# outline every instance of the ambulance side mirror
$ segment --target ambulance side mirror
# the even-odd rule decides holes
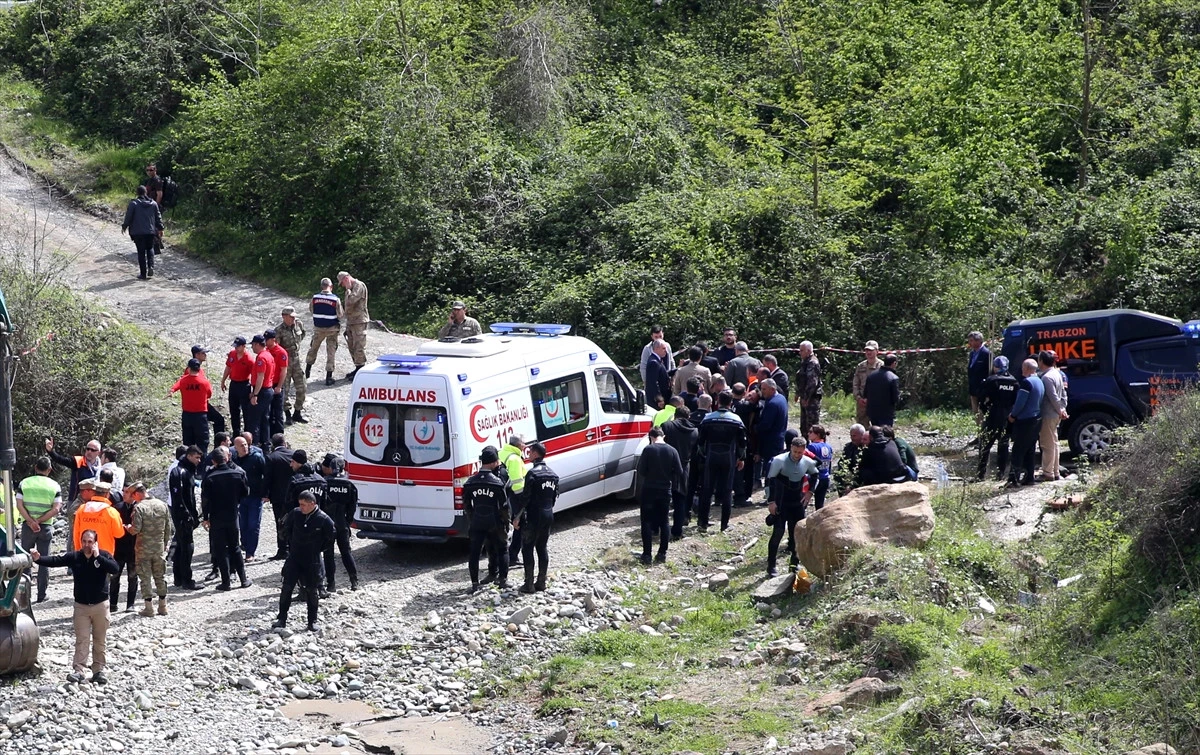
[[[644,413],[646,404],[646,395],[644,390],[639,389],[636,392],[634,404],[630,409],[630,414],[639,415]]]

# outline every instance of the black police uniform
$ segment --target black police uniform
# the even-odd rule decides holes
[[[200,522],[195,501],[195,485],[196,467],[184,456],[170,472],[168,480],[169,494],[169,508],[175,535],[172,564],[174,586],[192,588],[196,587],[192,571],[192,560],[194,553],[194,530]]]
[[[238,512],[241,501],[248,497],[250,490],[245,471],[229,461],[207,472],[201,487],[202,520],[209,522],[210,549],[221,579],[218,589],[226,590],[230,588],[230,570],[237,574],[243,585],[248,585],[239,539]]]
[[[653,539],[656,532],[660,537],[660,545],[656,559],[665,562],[670,536],[668,519],[673,493],[683,475],[683,467],[677,451],[665,443],[650,443],[642,451],[637,463],[636,476],[639,492],[641,533],[643,548],[641,559],[643,563],[649,564]]]
[[[271,502],[273,517],[276,526],[277,544],[277,552],[272,559],[286,558],[287,548],[285,534],[280,525],[284,516],[293,505],[289,503],[288,488],[294,473],[291,466],[292,449],[281,445],[266,456],[266,466],[265,475],[266,493]]]
[[[490,561],[489,580],[494,567],[499,576],[500,585],[507,584],[508,568],[505,516],[508,506],[505,484],[492,470],[482,469],[464,483],[462,495],[464,510],[467,515],[470,545],[468,567],[473,589],[479,585],[479,559],[486,544]]]
[[[721,531],[727,530],[732,506],[732,494],[737,461],[745,459],[747,439],[744,424],[730,411],[724,410],[710,413],[699,426],[699,444],[704,466],[704,474],[698,510],[698,518],[701,531],[706,531],[709,526],[709,515],[714,496],[721,507]]]
[[[319,508],[306,516],[298,507],[287,513],[280,524],[288,547],[288,556],[283,565],[279,615],[276,626],[285,625],[292,598],[293,592],[298,582],[302,586],[307,605],[307,621],[310,628],[314,628],[318,619],[321,557],[324,552],[332,547],[335,540],[335,526],[333,520]]]
[[[674,419],[664,423],[661,427],[664,434],[664,441],[678,452],[683,470],[683,479],[677,482],[672,492],[673,516],[671,534],[674,539],[682,538],[683,528],[690,520],[691,510],[691,497],[689,488],[691,460],[698,443],[699,432],[688,415],[677,413]]]
[[[356,590],[358,582],[357,569],[352,553],[349,534],[349,526],[353,519],[358,500],[357,488],[344,473],[340,471],[334,474],[325,476],[327,487],[327,511],[334,523],[336,544],[351,585],[351,590]],[[324,553],[324,561],[327,590],[335,591],[335,575],[336,565],[333,543]]]
[[[992,445],[997,446],[997,480],[1004,480],[1009,461],[1009,446],[1012,426],[1008,421],[1018,390],[1018,379],[1006,372],[991,375],[983,383],[980,407],[984,417],[979,445],[980,449],[978,475],[980,479],[984,479]]]
[[[541,591],[545,589],[548,566],[548,552],[547,545],[553,524],[553,513],[558,494],[559,476],[542,461],[535,462],[524,478],[524,491],[526,501],[521,529],[521,536],[525,582],[522,590],[526,592]],[[536,549],[538,563],[536,584],[534,580],[534,553]]]

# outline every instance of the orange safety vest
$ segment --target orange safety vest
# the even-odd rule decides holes
[[[123,523],[120,515],[107,498],[95,498],[77,508],[74,521],[74,550],[81,550],[81,534],[87,530],[94,530],[97,534],[98,548],[113,555],[115,548],[115,540],[125,535]]]

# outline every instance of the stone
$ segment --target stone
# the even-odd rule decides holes
[[[801,562],[818,577],[825,577],[843,565],[851,552],[877,544],[888,544],[905,547],[924,547],[932,535],[935,521],[928,488],[917,481],[894,485],[875,485],[858,488],[838,499],[836,506],[828,506],[800,521],[795,530],[796,547]]]
[[[429,628],[436,628],[443,622],[436,610],[430,610],[425,618],[425,626]]]
[[[902,688],[898,685],[891,685],[875,677],[863,677],[838,690],[825,694],[808,704],[804,710],[804,715],[811,715],[824,711],[831,711],[836,707],[862,707],[898,697]]]
[[[533,610],[533,606],[525,606],[515,611],[509,616],[505,622],[508,625],[519,625],[527,621],[532,614]]]
[[[642,633],[651,636],[660,636],[660,632],[653,627],[649,625],[641,625],[639,629]]]
[[[762,601],[769,600],[790,594],[791,592],[794,577],[791,573],[786,573],[778,576],[766,579],[757,586],[752,594],[752,598]]]
[[[565,745],[569,737],[569,731],[565,728],[559,728],[546,737],[545,742],[548,745]]]
[[[713,592],[728,588],[730,583],[729,575],[725,573],[718,573],[711,576],[708,582],[708,589]]]
[[[1157,743],[1124,753],[1124,755],[1177,755],[1176,749],[1164,743]]]
[[[26,724],[33,716],[33,712],[29,710],[23,710],[8,716],[5,721],[7,728],[14,730]]]
[[[138,692],[135,696],[135,703],[138,709],[145,711],[153,709],[154,705],[152,699],[144,692]]]
[[[348,747],[350,743],[350,738],[344,734],[340,734],[330,739],[330,746],[337,748]]]
[[[831,742],[823,742],[802,744],[798,747],[790,751],[794,755],[849,755],[855,751],[856,747],[852,743],[835,741]]]

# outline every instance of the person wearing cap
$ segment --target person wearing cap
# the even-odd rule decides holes
[[[521,513],[522,496],[524,489],[524,478],[529,466],[524,462],[524,454],[526,443],[522,435],[514,434],[509,437],[508,442],[499,452],[499,461],[504,466],[506,473],[505,479],[509,505],[504,513],[516,517]],[[508,553],[508,564],[520,564],[521,532],[512,529],[512,538]],[[511,520],[505,520],[505,526],[511,525]]]
[[[261,444],[265,445],[270,435],[284,432],[285,418],[284,385],[287,379],[290,363],[290,355],[278,342],[277,332],[273,329],[266,329],[263,334],[267,349],[274,361],[274,368],[272,387],[273,391],[270,409],[270,434],[261,438]]]
[[[76,513],[81,506],[91,500],[94,494],[95,477],[80,481],[76,496],[72,498],[65,506],[62,512],[66,522],[65,539],[68,550],[72,547],[74,540],[74,518]]]
[[[799,345],[800,367],[796,374],[796,402],[801,408],[801,417],[798,428],[801,436],[806,437],[809,427],[820,422],[820,410],[823,392],[820,360],[815,356],[813,342],[805,340]]]
[[[306,357],[305,378],[311,378],[311,371],[322,343],[326,345],[326,371],[325,386],[332,386],[334,382],[335,357],[341,332],[341,327],[346,318],[341,299],[332,291],[333,283],[329,278],[322,278],[320,282],[321,290],[313,296],[310,302],[310,311],[313,318],[314,330]]]
[[[807,506],[820,471],[820,464],[807,450],[803,438],[798,435],[791,439],[789,449],[772,457],[767,471],[768,489],[767,494],[769,515],[767,523],[774,528],[768,544],[767,567],[767,577],[777,576],[778,550],[786,530],[788,541],[789,564],[792,570],[796,569],[799,561],[794,545],[794,531],[799,521],[805,518]]]
[[[254,357],[246,350],[247,342],[244,337],[238,336],[232,342],[233,348],[227,356],[225,369],[221,381],[221,392],[228,390],[228,401],[233,435],[241,434],[243,417],[246,421],[246,429],[254,431],[251,421],[253,410],[250,399],[250,379],[255,363]]]
[[[119,512],[112,506],[108,496],[111,490],[111,483],[96,481],[93,485],[93,494],[90,500],[79,507],[74,516],[74,539],[72,546],[77,551],[81,546],[81,534],[86,530],[94,530],[97,534],[100,549],[110,554],[114,554],[117,539],[124,537],[125,529]]]
[[[978,331],[972,331],[967,337],[969,348],[967,374],[967,380],[970,405],[977,423],[981,421],[983,415],[980,410],[980,400],[983,396],[984,384],[989,375],[992,359],[990,351],[986,346],[982,333]]]
[[[358,501],[357,489],[344,472],[342,460],[334,454],[328,452],[322,460],[319,471],[326,481],[327,504],[325,510],[334,522],[335,530],[335,541],[348,577],[351,590],[355,592],[358,588],[358,574],[350,543],[350,528]],[[336,570],[334,543],[330,543],[324,554],[326,589],[331,593],[336,590],[335,574]]]
[[[524,516],[514,521],[514,526],[523,530],[522,541],[525,581],[519,591],[529,593],[544,591],[546,586],[549,558],[548,553],[548,541],[553,525],[553,514],[558,495],[559,477],[545,462],[546,448],[542,443],[536,441],[528,446],[532,464],[525,477],[526,501]],[[534,578],[534,565],[535,551],[537,560],[537,579]]]
[[[1009,461],[1009,447],[1011,435],[1011,426],[1007,419],[1014,404],[1018,388],[1018,380],[1010,374],[1009,358],[998,356],[992,360],[993,373],[984,382],[979,404],[983,417],[979,447],[978,477],[981,482],[985,477],[992,446],[996,445],[998,466],[996,480],[1004,481]]]
[[[289,511],[285,513],[284,518],[299,507],[301,494],[311,495],[323,512],[328,506],[328,486],[324,478],[310,466],[306,450],[298,449],[293,451],[290,465],[294,473],[289,481],[286,495]],[[327,545],[318,556],[317,572],[319,577],[323,576],[323,568],[320,557],[329,546]],[[329,597],[324,585],[319,578],[317,588],[321,597]],[[281,527],[286,535],[286,528]],[[290,545],[284,545],[290,550]],[[336,527],[334,533],[336,540]]]
[[[871,374],[882,367],[883,363],[879,356],[879,346],[876,340],[868,340],[865,345],[864,352],[866,358],[857,365],[853,374],[852,391],[856,404],[856,423],[867,426],[870,422],[867,412],[867,402],[865,392],[866,379]]]
[[[254,361],[250,383],[250,397],[251,411],[247,421],[247,429],[252,432],[257,443],[265,447],[271,435],[271,405],[274,396],[273,383],[276,371],[273,356],[267,349],[265,336],[256,333],[251,340],[251,347],[254,353]]]
[[[1060,449],[1058,430],[1061,421],[1068,418],[1067,407],[1067,392],[1062,371],[1056,366],[1057,358],[1054,351],[1044,350],[1039,353],[1038,359],[1044,391],[1041,413],[1042,419],[1039,432],[1039,443],[1041,450],[1041,466],[1044,481],[1053,481],[1059,479],[1060,465]]]
[[[213,433],[224,431],[226,427],[225,423],[225,419],[217,407],[213,405],[210,400],[208,410],[208,420],[212,427]],[[199,374],[202,376],[207,377],[204,370],[204,365],[207,360],[207,355],[208,351],[206,347],[197,344],[191,347],[191,358],[197,360],[201,366]],[[186,366],[183,374],[187,374]]]
[[[287,368],[281,388],[283,396],[285,423],[289,425],[294,422],[307,423],[307,419],[302,416],[302,410],[306,397],[306,385],[305,376],[300,357],[299,348],[306,334],[304,327],[295,316],[295,308],[288,306],[283,308],[281,313],[282,321],[275,329],[278,344],[287,352]]]
[[[152,599],[158,597],[157,615],[167,615],[167,587],[165,577],[165,554],[168,550],[173,536],[173,528],[168,506],[165,502],[153,497],[148,497],[145,483],[135,482],[128,489],[128,499],[133,507],[132,519],[128,532],[137,538],[135,552],[137,576],[140,583],[144,607],[140,615],[147,617],[153,616]]]
[[[181,423],[183,445],[197,445],[202,451],[207,452],[210,440],[209,431],[209,400],[213,394],[211,382],[201,374],[201,363],[196,357],[188,361],[186,373],[176,381],[170,390],[170,394],[180,392],[182,401]]]
[[[34,468],[35,474],[20,481],[16,488],[15,503],[17,518],[20,523],[20,544],[25,551],[32,552],[35,548],[43,556],[50,555],[53,531],[52,523],[62,505],[62,493],[60,485],[51,477],[52,465],[50,458],[43,455],[35,461]],[[49,573],[47,567],[41,566],[37,574],[37,603],[46,600]]]
[[[283,565],[278,617],[273,626],[277,628],[285,628],[294,590],[298,582],[307,604],[307,629],[311,632],[318,632],[319,597],[328,597],[320,583],[321,555],[330,548],[335,538],[335,529],[332,519],[318,507],[317,497],[312,490],[303,490],[297,496],[297,507],[286,514],[279,525],[288,547],[288,555]]]
[[[872,426],[895,425],[895,415],[900,399],[900,390],[899,379],[895,372],[899,357],[890,353],[884,357],[882,367],[867,376],[863,389],[863,394],[866,398],[867,415]]]
[[[368,290],[364,282],[356,279],[347,272],[343,271],[338,273],[338,282],[345,290],[346,335],[348,347],[355,369],[346,375],[346,380],[352,380],[359,370],[366,364],[365,347],[367,326],[370,320],[368,309]]]
[[[446,323],[439,330],[437,336],[439,340],[452,339],[461,339],[479,335],[483,332],[480,323],[474,318],[467,316],[465,305],[462,301],[454,301],[451,306],[451,312]]]
[[[231,571],[237,575],[243,588],[249,587],[253,583],[246,577],[244,561],[239,540],[239,511],[241,502],[249,496],[250,490],[246,474],[241,468],[230,462],[228,447],[220,446],[213,450],[214,467],[205,475],[201,487],[201,515],[202,525],[209,534],[211,552],[222,581],[215,590],[228,592],[231,588]]]
[[[472,593],[498,578],[500,588],[507,588],[508,571],[509,567],[505,541],[506,517],[509,507],[506,485],[496,473],[500,465],[500,455],[494,447],[489,445],[484,448],[480,456],[481,468],[464,483],[462,490],[462,500],[469,531],[469,545],[468,568]],[[489,573],[485,580],[479,578],[479,559],[486,545],[489,558]]]

